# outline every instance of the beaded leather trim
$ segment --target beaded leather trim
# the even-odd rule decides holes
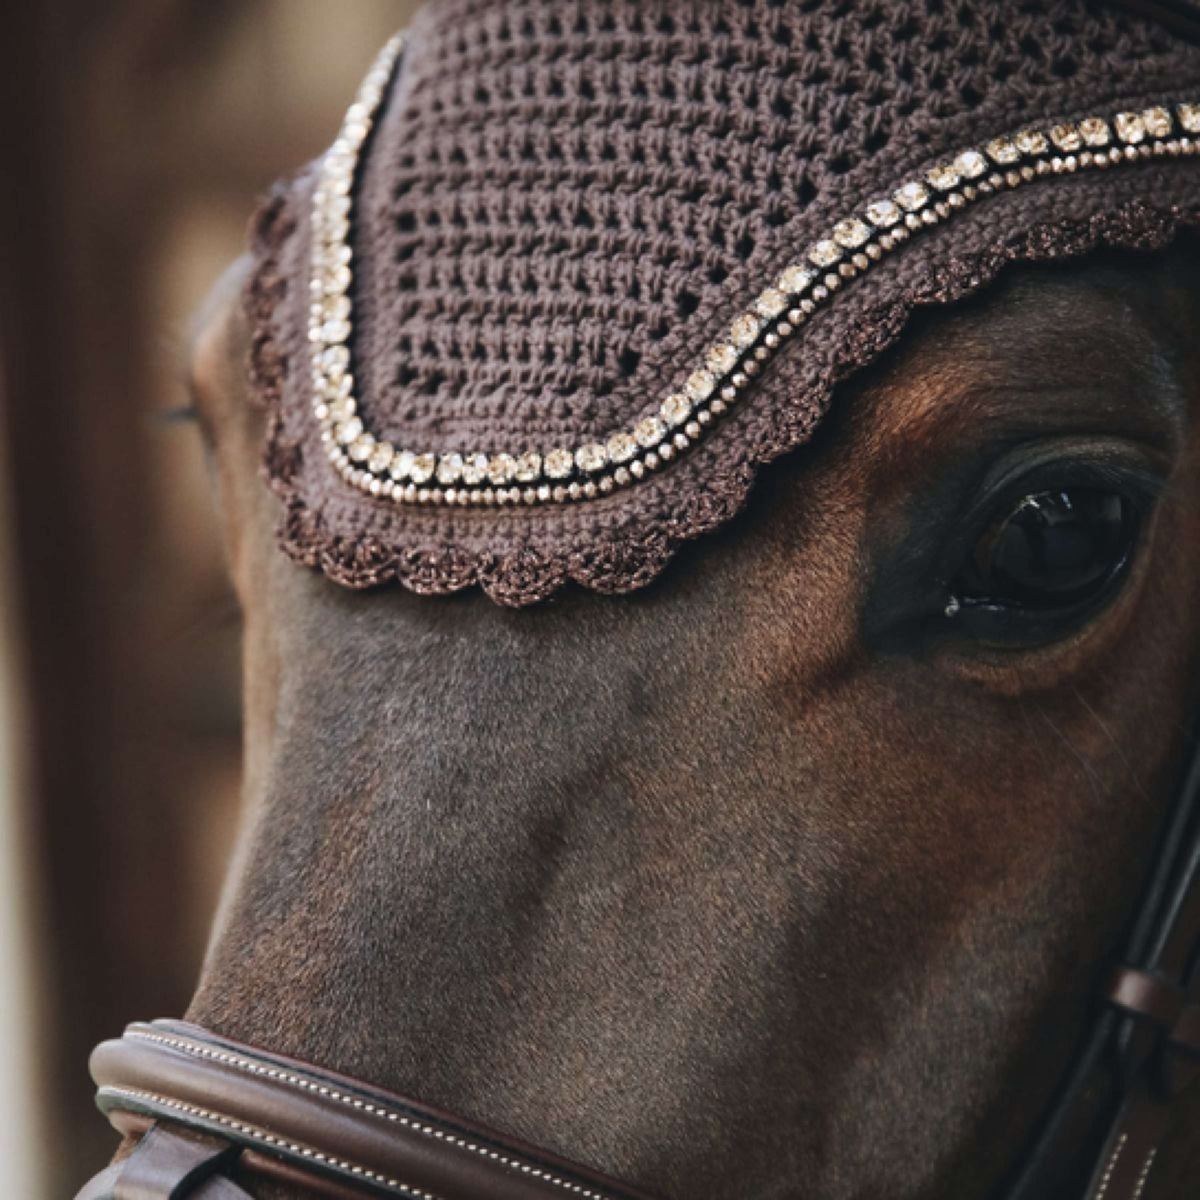
[[[401,55],[402,39],[397,36],[385,47],[368,73],[333,145],[322,160],[314,197],[309,337],[315,413],[330,463],[346,482],[362,492],[404,504],[478,506],[563,503],[592,499],[631,485],[690,449],[736,404],[769,359],[847,281],[863,273],[918,232],[943,222],[982,198],[1048,177],[1200,152],[1200,103],[1181,103],[1026,128],[965,149],[835,223],[733,320],[723,339],[709,347],[686,381],[631,426],[581,445],[439,453],[433,450],[401,448],[366,429],[351,367],[353,255],[350,243],[353,191],[360,157]]]

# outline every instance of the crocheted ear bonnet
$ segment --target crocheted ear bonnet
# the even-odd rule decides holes
[[[608,592],[633,590],[655,577],[681,543],[721,525],[745,503],[758,467],[808,440],[838,382],[894,342],[914,307],[965,297],[1012,261],[1078,256],[1102,244],[1155,250],[1200,216],[1200,49],[1169,22],[1080,0],[656,0],[435,0],[376,61],[328,154],[276,191],[258,216],[248,306],[253,328],[252,383],[270,411],[266,469],[286,508],[280,540],[291,555],[356,588],[392,580],[432,594],[478,584],[502,604],[529,604],[570,581]]]

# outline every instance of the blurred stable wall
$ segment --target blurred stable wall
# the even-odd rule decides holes
[[[115,1141],[94,1109],[85,1060],[92,1044],[134,1018],[178,1014],[190,995],[235,822],[239,756],[237,624],[212,517],[201,447],[195,430],[163,421],[160,414],[181,404],[187,317],[240,248],[256,196],[274,179],[321,150],[377,47],[412,14],[407,0],[53,0],[31,3],[5,5],[1,81],[4,167],[0,174],[0,375],[10,554],[6,585],[13,602],[24,779],[17,822],[34,926],[38,1007],[35,1080],[3,1079],[3,1087],[42,1095],[45,1195],[66,1196],[105,1161]]]

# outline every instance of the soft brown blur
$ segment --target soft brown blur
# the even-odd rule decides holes
[[[41,0],[5,6],[0,79],[4,136],[0,197],[0,695],[0,887],[11,937],[0,934],[0,1082],[6,1111],[33,1101],[31,1137],[8,1152],[27,1158],[24,1176],[4,1163],[6,1197],[67,1196],[109,1156],[115,1139],[95,1110],[85,1063],[90,1046],[132,1019],[179,1014],[190,994],[233,830],[239,773],[238,623],[215,534],[200,438],[192,427],[163,417],[187,402],[182,385],[189,315],[241,247],[257,194],[325,145],[376,49],[416,7],[410,0]]]

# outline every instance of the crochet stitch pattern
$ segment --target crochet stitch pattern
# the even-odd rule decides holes
[[[529,604],[572,580],[603,591],[630,591],[655,577],[681,542],[720,525],[746,501],[756,468],[807,440],[838,382],[893,342],[913,308],[970,294],[1013,260],[1071,257],[1103,244],[1155,249],[1198,215],[1197,172],[1178,105],[1200,97],[1200,52],[1153,23],[1072,0],[989,4],[914,2],[481,4],[457,0],[422,10],[359,164],[350,223],[353,379],[365,433],[341,474],[330,468],[329,433],[315,417],[308,344],[314,168],[277,190],[259,216],[248,305],[255,333],[252,382],[271,412],[267,470],[286,507],[281,542],[293,556],[354,587],[395,579],[419,592],[445,592],[478,582],[500,603]],[[1128,155],[1097,170],[1051,169],[1051,155],[1072,152],[1046,143],[1044,176],[1003,184],[967,208],[918,227],[893,254],[869,263],[846,244],[826,302],[804,314],[721,421],[690,424],[685,453],[655,455],[654,469],[586,493],[585,463],[563,465],[561,496],[530,486],[488,487],[483,454],[516,462],[526,448],[608,446],[680,392],[775,280],[835,230],[860,237],[845,221],[960,153],[1037,126],[1168,112],[1172,128],[1153,154],[1124,138]],[[386,475],[392,444],[435,450],[448,463],[442,480],[409,476],[406,495]],[[476,461],[473,492],[461,486],[463,454]],[[376,437],[389,443],[367,470]],[[1111,124],[1114,145],[1131,131]]]

